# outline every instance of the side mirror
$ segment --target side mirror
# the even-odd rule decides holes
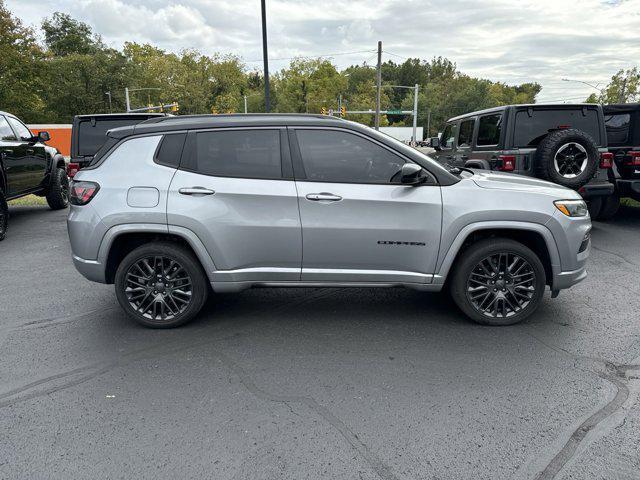
[[[429,141],[430,146],[435,149],[438,150],[440,150],[440,139],[437,137],[431,137]]]
[[[37,135],[37,140],[40,142],[46,142],[50,140],[50,136],[49,132],[45,131],[39,131]]]
[[[427,177],[424,172],[421,166],[414,163],[405,163],[402,167],[400,173],[400,183],[408,185],[416,185],[424,182]]]

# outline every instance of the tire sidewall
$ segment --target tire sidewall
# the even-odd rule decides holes
[[[130,317],[140,324],[152,328],[173,328],[184,324],[197,315],[206,301],[208,294],[208,287],[205,273],[195,257],[182,247],[166,242],[158,242],[141,246],[132,251],[122,260],[117,269],[114,282],[117,299],[121,306]],[[162,322],[149,319],[137,312],[129,303],[124,287],[126,274],[131,266],[141,259],[153,255],[161,255],[176,260],[187,272],[191,278],[192,286],[192,300],[186,310],[171,320]]]
[[[3,215],[3,220],[0,220],[0,242],[5,238],[8,226],[8,218],[9,216],[8,211],[8,207],[7,203],[6,198],[2,189],[0,189],[0,211]]]
[[[544,178],[560,185],[571,188],[576,189],[588,183],[594,176],[598,167],[598,160],[599,152],[594,140],[587,134],[581,131],[572,129],[555,131],[548,135],[540,144],[536,153],[539,170]],[[578,176],[571,178],[567,178],[561,175],[556,169],[554,163],[555,156],[559,149],[565,144],[574,142],[579,144],[586,150],[588,157],[588,162],[583,172]]]
[[[46,196],[47,201],[51,209],[55,210],[67,208],[69,202],[69,187],[68,178],[66,172],[63,168],[56,168],[53,174],[52,183]],[[66,199],[62,192],[62,191],[66,183],[67,194]]]
[[[519,323],[535,312],[544,294],[546,283],[545,271],[541,261],[533,251],[521,243],[508,239],[498,239],[492,238],[483,240],[469,246],[455,266],[456,268],[451,286],[451,294],[455,302],[464,313],[475,322],[485,325],[501,326]],[[488,317],[479,312],[471,303],[467,297],[466,292],[467,281],[472,271],[483,258],[496,253],[511,253],[519,255],[529,262],[535,272],[536,278],[535,292],[533,298],[524,310],[512,316],[505,318],[494,318]]]

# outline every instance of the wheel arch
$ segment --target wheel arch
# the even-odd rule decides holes
[[[549,286],[553,283],[554,267],[560,266],[560,259],[556,243],[550,231],[544,225],[522,222],[479,222],[465,227],[458,233],[448,250],[439,261],[437,277],[443,284],[450,277],[449,273],[463,253],[476,242],[482,239],[492,237],[510,238],[523,244],[532,250],[540,259],[545,269],[546,282]]]
[[[193,254],[200,263],[208,278],[211,282],[215,266],[208,252],[197,236],[190,230],[180,227],[161,225],[148,225],[135,224],[131,225],[119,225],[109,230],[105,235],[101,243],[98,258],[104,266],[105,276],[105,283],[113,284],[117,267],[127,254],[139,246],[156,241],[169,241],[181,245]]]

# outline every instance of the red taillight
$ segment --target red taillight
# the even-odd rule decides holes
[[[96,194],[100,188],[98,184],[94,182],[82,181],[72,182],[70,188],[70,195],[69,200],[71,204],[76,205],[86,205]]]
[[[67,166],[67,174],[69,178],[73,178],[80,168],[80,165],[77,163],[69,163]]]
[[[640,151],[630,151],[625,158],[625,160],[624,164],[630,166],[640,166]]]
[[[516,155],[500,155],[499,158],[502,162],[497,165],[497,169],[503,171],[514,171],[516,163]]]
[[[571,127],[571,125],[558,125],[557,128],[561,130],[568,129],[572,128]]]
[[[607,169],[612,168],[613,164],[613,160],[614,156],[613,153],[607,152],[605,152],[600,154],[600,168],[605,169]]]

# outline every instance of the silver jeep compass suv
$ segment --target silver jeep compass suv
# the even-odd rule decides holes
[[[148,327],[173,327],[184,323],[198,314],[210,292],[238,291],[252,287],[406,287],[426,291],[449,290],[460,309],[472,319],[482,324],[503,325],[521,321],[536,309],[548,284],[553,296],[585,278],[585,264],[590,251],[590,217],[578,193],[541,180],[500,173],[444,167],[414,149],[362,125],[324,116],[302,115],[209,115],[159,118],[109,131],[107,141],[90,166],[77,172],[72,185],[68,229],[76,268],[91,281],[114,283],[119,303],[132,318]]]

